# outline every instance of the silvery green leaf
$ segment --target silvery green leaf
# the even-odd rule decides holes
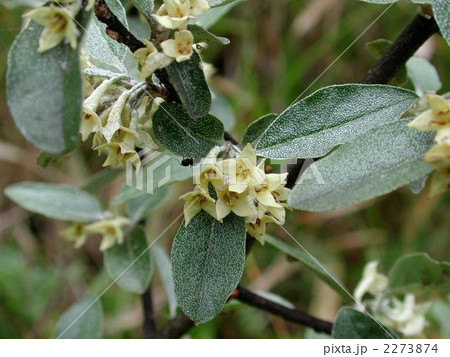
[[[447,297],[447,301],[435,300],[431,309],[431,313],[434,319],[440,326],[440,330],[443,338],[450,339],[450,304]]]
[[[54,338],[73,339],[94,339],[101,338],[103,325],[103,314],[101,300],[95,300],[93,296],[89,296],[73,304],[58,320],[54,334]]]
[[[119,166],[120,167],[112,167],[104,169],[92,175],[83,182],[80,188],[93,194],[97,193],[102,189],[107,186],[123,173],[123,168]]]
[[[64,185],[51,184],[34,182],[21,182],[7,187],[4,192],[6,196],[25,209],[35,213],[43,215],[50,218],[68,221],[81,222],[89,222],[102,219],[103,213],[100,204],[97,199],[88,193],[77,188]]]
[[[391,330],[383,326],[372,317],[365,314],[350,307],[344,307],[339,310],[333,325],[332,336],[335,339],[395,339],[399,337]]]
[[[36,158],[36,163],[40,166],[44,168],[45,168],[50,165],[52,165],[56,163],[62,159],[66,154],[67,153],[53,154],[45,152],[41,152]]]
[[[227,98],[218,90],[214,88],[211,88],[212,100],[211,108],[210,113],[219,119],[224,125],[224,129],[227,131],[231,131],[235,126],[236,118],[233,109],[230,104]]]
[[[208,29],[216,23],[224,16],[233,8],[238,4],[246,0],[235,0],[225,5],[211,8],[211,9],[200,15],[195,17],[191,22],[199,25],[206,29]]]
[[[207,1],[211,7],[216,7],[223,6],[236,1],[237,0],[207,0]]]
[[[383,85],[368,85],[350,84],[326,87],[288,108],[274,120],[254,143],[254,147],[258,155],[270,158],[317,158],[325,155],[338,145],[350,141],[374,127],[397,120],[415,103],[418,97],[415,93],[399,88]]]
[[[205,43],[209,44],[213,43],[221,45],[228,45],[230,42],[230,40],[224,37],[217,36],[203,28],[203,27],[197,24],[191,24],[189,25],[188,26],[188,30],[192,33],[194,37],[195,43],[205,42]]]
[[[132,0],[133,5],[147,18],[149,19],[150,18],[152,13],[153,13],[154,7],[154,0]]]
[[[360,136],[353,141],[339,147],[326,157],[315,163],[315,169],[321,176],[322,182],[318,182],[317,178],[303,181],[301,175],[288,200],[290,206],[296,209],[316,212],[334,210],[386,194],[400,187],[408,184],[430,173],[433,169],[423,161],[423,157],[433,143],[435,133],[415,131],[407,127],[408,120],[402,120],[377,127]]]
[[[183,222],[175,237],[171,256],[177,301],[184,313],[196,323],[204,323],[212,319],[220,312],[229,296],[236,287],[242,275],[245,261],[245,240],[246,236],[244,219],[236,216],[232,213],[224,219],[222,224],[203,210],[193,218],[186,228]]]
[[[118,286],[127,291],[139,294],[143,294],[149,286],[152,272],[151,265],[150,254],[148,251],[148,244],[145,233],[142,227],[136,226],[132,232],[128,236],[122,244],[117,244],[108,249],[104,253],[104,260],[105,270]]]
[[[418,57],[414,57],[407,61],[406,66],[408,75],[411,79],[414,85],[417,94],[421,96],[425,93],[436,93],[442,86],[438,73],[436,69],[431,63],[426,60]]]
[[[410,183],[410,188],[411,192],[417,195],[419,194],[425,189],[428,177],[430,176],[428,175],[426,175],[421,178]]]
[[[96,77],[101,77],[109,79],[114,78],[118,76],[118,73],[110,71],[106,69],[104,69],[97,67],[90,67],[83,70],[83,74],[87,76]]]
[[[447,0],[433,0],[432,4],[433,12],[436,21],[440,29],[442,35],[449,45],[450,45],[450,2]]]
[[[257,141],[257,140],[271,124],[275,121],[279,114],[268,114],[251,123],[247,128],[244,134],[243,145]]]
[[[165,203],[165,199],[168,193],[168,188],[164,187],[155,191],[153,194],[143,192],[137,197],[129,201],[126,207],[127,213],[130,218],[131,218],[132,222],[137,223],[141,220],[146,218],[153,212],[160,207]]]
[[[150,249],[151,256],[154,263],[167,297],[168,302],[170,315],[171,318],[175,317],[177,310],[178,306],[174,288],[174,283],[172,275],[172,267],[170,259],[168,255],[164,249],[160,246],[158,244],[154,244]]]
[[[166,68],[167,73],[171,83],[174,87],[180,99],[184,109],[192,119],[198,119],[204,117],[209,113],[211,106],[211,94],[204,75],[202,62],[200,57],[195,51],[189,60],[178,63],[179,62],[174,62]]]
[[[215,146],[220,145],[223,139],[224,128],[222,123],[215,117],[209,114],[201,119],[195,120],[190,118],[180,105],[173,103],[163,103],[153,117],[153,128],[155,136],[162,144],[167,149],[177,155],[194,158],[197,157],[204,157]]]
[[[100,22],[93,13],[88,29],[83,48],[85,51],[95,59],[107,65],[115,68],[119,73],[126,73],[126,69],[123,63],[127,52],[128,51],[127,46],[116,41],[109,37],[106,32],[106,25]],[[105,0],[109,8],[124,26],[128,28],[126,12],[120,0]]]
[[[79,128],[81,115],[82,91],[79,57],[78,51],[72,49],[69,44],[62,42],[56,47],[43,53],[38,53],[38,43],[43,27],[31,21],[28,26],[18,35],[11,48],[8,58],[7,87],[7,101],[15,122],[22,134],[32,143],[41,150],[54,154],[65,152],[74,148],[79,139]]]
[[[415,293],[428,292],[440,289],[447,292],[450,291],[450,262],[441,262],[434,260],[424,253],[416,253],[401,258],[396,263],[389,273],[389,285],[388,292],[391,294]]]
[[[35,8],[41,6],[47,2],[47,0],[1,0],[0,3],[6,7],[9,8],[13,8],[23,6]]]
[[[308,254],[304,252],[297,247],[287,243],[270,235],[266,234],[265,237],[265,241],[279,250],[302,263],[306,267],[338,293],[346,300],[350,297],[343,287],[343,284],[337,278],[332,275],[322,266]]]

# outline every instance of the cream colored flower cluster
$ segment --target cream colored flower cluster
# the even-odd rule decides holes
[[[421,114],[409,124],[410,128],[423,131],[437,131],[435,139],[436,144],[427,152],[424,158],[426,162],[435,167],[436,171],[431,187],[431,195],[433,196],[441,193],[447,190],[450,185],[450,103],[440,96],[436,95],[426,95],[430,109]]]
[[[158,151],[159,147],[154,141],[150,134],[151,123],[150,119],[159,106],[158,101],[149,97],[146,92],[144,83],[129,82],[126,76],[120,76],[109,79],[98,80],[88,77],[84,78],[88,81],[86,85],[89,94],[84,101],[80,130],[83,141],[87,140],[92,132],[94,133],[93,142],[93,148],[101,153],[106,153],[107,157],[104,166],[116,165],[130,160],[139,171],[141,164],[136,148]]]
[[[407,338],[418,337],[422,337],[423,331],[426,326],[426,322],[425,315],[431,306],[431,303],[416,303],[414,294],[406,294],[403,301],[393,298],[385,297],[385,293],[388,287],[388,277],[382,274],[377,272],[378,262],[372,261],[367,264],[363,273],[363,277],[355,289],[354,296],[357,303],[356,308],[362,310],[369,309],[377,319],[386,326],[402,333]],[[373,299],[362,299],[367,294],[372,295]]]
[[[147,40],[144,40],[146,47],[138,50],[133,55],[138,59],[141,70],[140,75],[142,79],[149,78],[156,70],[164,68],[171,64],[174,60],[178,62],[186,61],[193,55],[194,36],[187,28],[189,19],[206,12],[210,7],[206,0],[165,0],[153,17],[159,24],[168,29],[175,30],[173,39],[169,39],[161,43],[161,52],[156,48],[154,44]]]
[[[33,10],[23,16],[45,27],[44,28],[39,41],[39,52],[43,53],[57,46],[61,41],[66,40],[74,50],[75,48],[76,50],[78,38],[80,34],[75,22],[74,19],[82,7],[82,0],[60,0],[57,2],[51,2],[48,6],[44,6]],[[90,10],[94,4],[94,0],[89,0],[86,10]]]
[[[103,251],[113,246],[117,243],[122,244],[124,240],[124,229],[130,225],[130,220],[123,217],[114,217],[116,218],[107,219],[89,224],[79,223],[74,223],[69,227],[61,231],[60,235],[64,238],[75,243],[75,247],[78,248],[85,244],[86,241],[89,236],[98,234],[102,236],[100,248]]]
[[[192,218],[203,209],[220,222],[232,212],[238,216],[245,218],[247,232],[263,244],[267,224],[272,222],[282,226],[285,221],[285,206],[283,202],[287,200],[290,190],[284,186],[288,174],[266,174],[264,170],[265,159],[257,163],[256,154],[249,143],[236,158],[230,158],[222,160],[217,158],[221,151],[219,147],[214,148],[199,164],[199,173],[195,178],[196,188],[191,192],[179,197],[186,201],[184,208],[185,225],[188,225]],[[214,190],[214,194],[210,193],[210,189]]]

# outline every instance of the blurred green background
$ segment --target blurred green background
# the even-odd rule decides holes
[[[233,133],[240,140],[247,125],[268,112],[280,112],[308,87],[386,8],[352,0],[248,0],[235,8],[211,29],[213,33],[230,38],[232,42],[228,47],[211,47],[203,52],[205,60],[218,68],[213,84],[226,95],[232,104],[237,120]],[[0,338],[47,338],[52,336],[58,316],[74,302],[86,294],[104,291],[111,281],[102,268],[102,257],[95,239],[79,250],[59,238],[58,231],[65,225],[19,209],[2,194],[0,198]],[[321,214],[290,211],[285,227],[310,252],[341,279],[349,290],[353,290],[360,278],[363,267],[370,260],[381,260],[381,270],[388,271],[396,259],[405,253],[422,251],[439,260],[449,260],[450,244],[449,193],[429,200],[427,190],[416,196],[406,187],[387,196],[347,209]],[[28,144],[15,127],[5,101],[5,76],[8,50],[15,36],[20,30],[24,8],[8,8],[0,6],[0,191],[12,183],[27,180],[79,185],[101,169],[102,160],[86,144],[58,164],[44,170],[34,163],[39,150]],[[298,308],[331,321],[342,302],[336,294],[298,263],[290,261],[272,247],[255,244],[247,260],[243,285],[255,291],[269,291],[285,298]],[[381,38],[394,40],[416,14],[416,7],[405,0],[389,9],[304,95],[326,85],[359,82],[374,62],[364,43]],[[311,337],[311,331],[242,304],[232,303],[214,321],[194,328],[188,336],[195,338],[294,338]],[[113,286],[102,298],[105,314],[104,337],[136,338],[141,336],[142,312],[140,297]],[[153,240],[182,212],[182,204],[176,198],[191,188],[190,182],[174,186],[166,204],[149,218],[149,229]],[[437,67],[444,85],[443,92],[450,92],[450,49],[439,36],[434,36],[420,51],[420,55],[429,59]],[[156,275],[153,290],[158,326],[163,326],[169,317],[166,296]],[[448,337],[449,331],[438,326],[431,310],[427,337]],[[120,179],[98,193],[106,203],[121,186]],[[176,225],[160,238],[161,245],[169,252],[172,238],[177,229]],[[284,230],[271,227],[271,233],[281,238],[288,238]]]

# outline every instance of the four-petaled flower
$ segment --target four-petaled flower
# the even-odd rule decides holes
[[[174,59],[178,62],[186,61],[192,56],[193,52],[193,48],[194,40],[193,36],[191,32],[187,30],[184,30],[175,32],[174,39],[170,39],[165,41],[161,43],[161,47],[164,54],[169,57]]]
[[[199,15],[207,11],[210,7],[206,0],[164,0],[164,2],[153,17],[163,26],[169,29],[178,29],[182,30],[186,29],[189,18],[195,16]]]
[[[378,262],[376,261],[370,261],[365,267],[363,273],[363,277],[356,287],[354,292],[354,296],[357,302],[361,302],[364,295],[368,293],[375,295],[383,291],[387,288],[388,284],[388,280],[387,276],[377,272]]]
[[[425,315],[431,306],[431,303],[425,303],[417,304],[415,301],[415,296],[412,294],[406,294],[403,301],[401,301],[395,298],[391,300],[384,299],[381,304],[378,315],[381,323],[402,333],[406,338],[417,337],[423,337],[421,335],[426,325]]]
[[[187,226],[193,217],[197,215],[202,209],[209,213],[212,216],[217,219],[217,213],[216,209],[215,200],[206,193],[200,190],[196,191],[189,192],[181,196],[180,198],[186,201],[184,206],[184,210],[185,224]]]
[[[102,241],[99,249],[103,251],[113,246],[116,243],[120,244],[123,243],[124,237],[124,228],[130,224],[130,220],[123,217],[114,217],[116,218],[95,222],[90,224],[86,226],[86,231],[90,234],[98,234],[102,235]]]
[[[140,73],[140,78],[145,79],[152,75],[156,70],[165,68],[173,62],[173,58],[170,57],[163,53],[158,51],[154,45],[148,40],[142,40],[146,46],[145,48],[141,48],[134,52],[134,55],[137,59],[141,68]]]
[[[73,19],[73,16],[68,9],[54,6],[47,6],[45,7],[41,7],[31,11],[24,15],[24,16],[37,23],[45,27],[44,28],[39,41],[39,50],[41,53],[49,50],[57,46],[65,38],[72,48],[76,50],[79,32]]]

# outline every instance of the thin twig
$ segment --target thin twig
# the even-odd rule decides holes
[[[107,25],[106,33],[113,39],[118,42],[127,45],[132,52],[134,52],[140,48],[145,47],[144,43],[137,39],[120,21],[117,17],[108,7],[105,0],[96,0],[94,9],[96,17],[98,18],[98,20]]]
[[[256,294],[242,287],[238,286],[235,293],[232,297],[242,302],[260,309],[282,317],[286,320],[292,322],[306,326],[311,328],[318,332],[321,332],[331,334],[332,327],[332,323],[314,317],[302,311],[289,308],[267,299]]]
[[[154,316],[153,303],[151,289],[151,284],[141,297],[144,313],[143,336],[144,339],[152,338],[156,332],[155,318]]]
[[[174,339],[182,337],[185,334],[194,326],[194,322],[185,315],[183,313],[179,313],[179,314],[169,321],[165,327],[160,331],[154,334],[151,338],[162,339]]]
[[[387,84],[423,44],[434,34],[440,32],[434,18],[429,19],[421,15],[417,15],[409,25],[404,30],[397,39],[375,65],[370,69],[365,77],[362,81],[363,84]]]

